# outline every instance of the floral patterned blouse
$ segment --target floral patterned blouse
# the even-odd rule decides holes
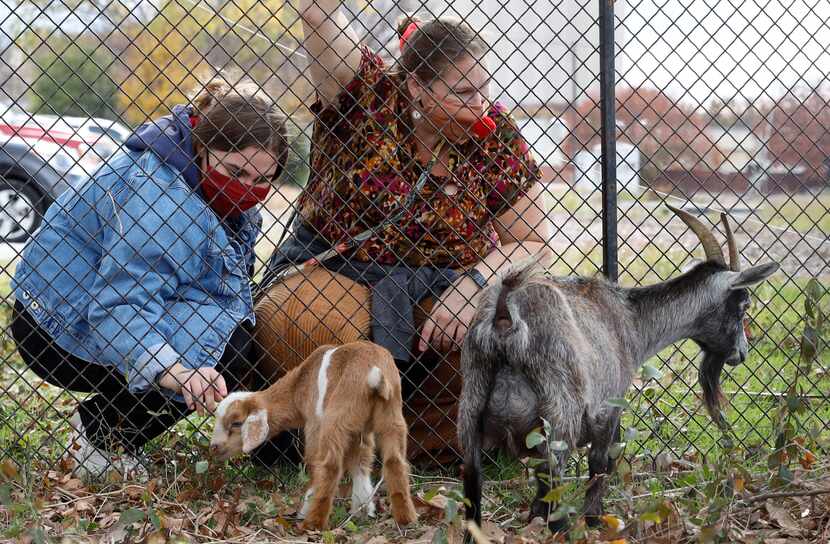
[[[311,144],[311,178],[299,201],[300,216],[306,224],[334,245],[381,223],[388,215],[397,213],[420,176],[423,166],[415,160],[416,152],[410,124],[411,115],[408,96],[402,90],[402,76],[388,70],[379,56],[365,49],[356,76],[327,108],[323,109],[318,101],[312,108],[316,117]],[[402,262],[412,266],[434,265],[455,268],[477,263],[499,244],[493,220],[509,209],[539,178],[539,170],[515,123],[502,105],[495,103],[489,113],[496,123],[496,131],[485,139],[451,146],[448,168],[450,175],[445,177],[431,175],[400,221],[386,226],[376,235],[363,242],[352,256],[357,260],[391,264]]]

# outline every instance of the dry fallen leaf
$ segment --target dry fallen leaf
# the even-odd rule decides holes
[[[526,527],[521,530],[521,536],[526,538],[535,539],[546,536],[548,529],[546,521],[539,517],[534,517]]]
[[[167,516],[162,517],[162,524],[163,528],[173,531],[178,532],[183,530],[185,525],[186,519]]]
[[[775,522],[788,536],[801,536],[801,529],[791,516],[787,507],[782,505],[776,504],[771,500],[766,500],[765,507],[771,520]]]
[[[128,485],[123,488],[124,492],[129,498],[136,499],[141,497],[145,493],[145,488],[141,486],[137,485]]]
[[[812,466],[816,460],[816,456],[810,451],[805,451],[799,460],[799,462],[804,469],[809,470]]]
[[[739,476],[736,476],[734,481],[735,485],[735,490],[737,493],[741,493],[744,491],[745,487],[745,483],[743,477]]]
[[[606,514],[600,518],[605,525],[610,530],[615,533],[617,533],[621,531],[625,528],[625,524],[623,520],[616,516],[611,514]]]
[[[88,501],[84,500],[80,500],[75,502],[74,506],[74,510],[79,513],[95,511],[93,507]]]
[[[488,520],[484,520],[482,524],[482,529],[485,534],[493,541],[498,543],[500,542],[504,542],[506,537],[506,533],[495,523]]]
[[[415,498],[416,503],[420,502],[423,505],[430,506],[434,508],[438,509],[442,511],[447,507],[448,501],[447,497],[441,494],[440,492],[431,497],[428,501],[422,492],[419,492]]]
[[[71,492],[79,490],[83,488],[84,486],[83,482],[79,479],[69,477],[71,478],[65,478],[65,482],[63,480],[60,487],[65,491]]]
[[[13,461],[9,459],[4,459],[0,465],[0,471],[6,479],[16,479],[18,475],[18,469],[17,464]]]

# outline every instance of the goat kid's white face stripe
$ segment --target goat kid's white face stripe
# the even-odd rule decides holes
[[[227,432],[224,426],[224,417],[228,407],[235,401],[244,399],[253,394],[250,392],[233,392],[222,400],[217,407],[215,415],[214,437],[217,439],[225,439]]]
[[[333,348],[324,353],[318,374],[318,396],[316,404],[316,415],[321,418],[323,415],[323,406],[327,388],[327,372],[330,365],[332,356],[337,348]]]

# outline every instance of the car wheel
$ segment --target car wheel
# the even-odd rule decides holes
[[[29,183],[17,179],[0,177],[0,242],[12,243],[25,241],[40,225],[48,204],[48,199],[43,196],[40,191]]]

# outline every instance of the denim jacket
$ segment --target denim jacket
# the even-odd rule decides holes
[[[131,391],[141,391],[153,385],[159,373],[177,361],[189,368],[217,365],[233,330],[244,320],[254,321],[249,272],[254,264],[253,246],[261,227],[261,215],[252,208],[228,231],[183,173],[150,149],[143,151],[129,150],[116,156],[85,182],[63,193],[48,209],[43,223],[26,246],[12,282],[13,295],[25,305],[38,324],[51,335],[58,346],[85,361],[117,367],[125,376]]]

